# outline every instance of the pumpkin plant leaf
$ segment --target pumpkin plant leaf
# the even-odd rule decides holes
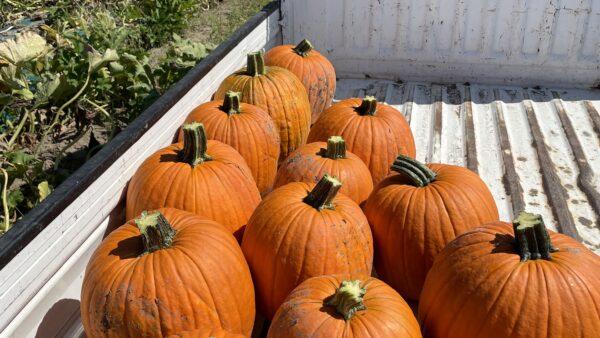
[[[108,48],[104,54],[100,54],[100,53],[96,51],[88,52],[89,68],[89,72],[92,73],[99,69],[107,63],[120,60],[116,51]]]
[[[9,63],[15,65],[20,65],[26,62],[37,58],[48,53],[51,49],[51,46],[47,44],[46,40],[43,37],[32,31],[25,31],[27,32],[17,34],[16,38],[0,43],[0,58],[3,59]]]
[[[50,186],[49,185],[47,181],[40,182],[37,186],[39,196],[39,200],[40,202],[44,200],[51,192]]]
[[[11,190],[7,195],[7,204],[9,209],[13,209],[17,206],[22,202],[23,202],[25,198],[23,194],[20,190]]]

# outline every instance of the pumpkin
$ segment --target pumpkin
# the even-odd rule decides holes
[[[320,177],[327,173],[337,178],[344,183],[340,191],[360,205],[367,199],[373,189],[373,184],[369,170],[361,159],[352,153],[346,150],[345,142],[343,138],[338,136],[332,136],[326,142],[316,142],[307,144],[301,147],[291,154],[282,164],[278,171],[274,187],[276,188],[291,182],[306,182],[317,183]]]
[[[315,337],[327,338],[332,337],[421,337],[420,327],[411,309],[398,293],[383,282],[375,278],[363,275],[336,275],[314,277],[305,281],[292,291],[275,315],[268,333],[268,338]]]
[[[249,269],[235,239],[226,228],[215,222],[191,213],[171,208],[161,208],[154,212],[144,213],[111,232],[94,252],[86,268],[81,294],[81,317],[87,337],[161,337],[200,327],[221,327],[232,332],[250,335],[253,327],[255,315],[253,286]]]
[[[380,278],[397,290],[404,298],[414,301],[418,300],[427,273],[431,266],[436,255],[443,249],[445,245],[457,236],[484,223],[498,220],[499,215],[493,196],[483,181],[474,173],[464,167],[442,164],[431,164],[425,165],[409,157],[400,155],[391,168],[399,174],[390,176],[377,186],[365,204],[364,209],[372,229],[375,246],[375,268]]]
[[[307,91],[311,106],[312,116],[312,124],[317,120],[321,112],[330,106],[335,93],[336,83],[336,76],[334,67],[329,60],[316,50],[308,40],[304,39],[297,46],[289,45],[283,45],[277,46],[271,49],[265,54],[264,58],[266,66],[278,66],[289,70],[301,80]]]
[[[427,277],[421,297],[418,314],[426,337],[597,337],[600,330],[600,258],[576,240],[568,236],[547,230],[540,215],[522,212],[513,223],[493,222],[466,233],[453,240],[437,257]]]
[[[371,173],[374,186],[390,174],[389,164],[393,162],[398,153],[414,157],[416,153],[413,136],[409,126],[404,117],[399,111],[389,105],[378,103],[376,99],[369,96],[363,99],[353,98],[343,100],[333,105],[322,113],[320,117],[312,127],[308,138],[308,142],[326,141],[330,135],[340,135],[345,139],[347,148],[365,162]]]
[[[261,200],[259,192],[250,170],[241,155],[231,147],[218,141],[207,139],[204,127],[201,123],[194,122],[183,126],[184,142],[171,145],[156,152],[143,162],[129,183],[126,201],[126,216],[128,220],[145,210],[163,207],[172,207],[202,215],[225,226],[241,240],[243,229],[255,208]]]
[[[220,328],[206,328],[202,329],[199,329],[187,331],[178,332],[177,334],[169,336],[168,338],[247,338],[244,335],[231,333],[227,331]]]
[[[240,102],[240,94],[235,92],[227,92],[224,99],[205,103],[196,108],[187,116],[186,123],[195,121],[203,123],[206,128],[208,138],[228,144],[238,151],[246,161],[261,194],[265,195],[272,190],[274,180],[276,174],[280,148],[279,134],[270,116],[263,110],[255,106]],[[183,141],[183,130],[179,134],[179,142]]]
[[[242,249],[250,267],[257,293],[257,307],[267,319],[271,319],[288,294],[303,281],[311,277],[327,274],[371,274],[373,251],[371,234],[366,218],[357,204],[349,198],[338,192],[341,186],[340,181],[326,174],[316,185],[303,182],[293,182],[276,189],[263,200],[250,219],[242,243]]]
[[[241,92],[241,101],[257,106],[266,111],[271,117],[279,132],[280,138],[280,155],[282,160],[298,147],[305,143],[310,128],[311,112],[310,104],[306,90],[300,80],[288,70],[279,67],[265,66],[261,51],[247,54],[247,67],[240,70],[229,76],[221,83],[214,96],[218,100],[223,99],[228,91]]]

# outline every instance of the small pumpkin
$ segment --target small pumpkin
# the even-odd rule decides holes
[[[498,220],[499,215],[493,196],[483,181],[474,173],[464,167],[442,164],[431,164],[425,165],[409,157],[400,154],[391,168],[398,173],[387,178],[376,187],[366,203],[364,209],[372,229],[375,243],[375,268],[380,278],[397,290],[406,299],[417,301],[427,273],[433,263],[435,256],[443,249],[445,245],[457,236],[484,223]]]
[[[126,218],[131,219],[143,211],[163,207],[172,207],[202,215],[225,226],[241,240],[243,229],[255,208],[261,202],[260,194],[250,170],[241,155],[230,146],[215,140],[208,140],[202,123],[194,122],[183,126],[184,142],[171,145],[156,152],[143,162],[129,183],[126,202]]]
[[[248,164],[261,195],[265,195],[272,190],[278,163],[280,148],[279,134],[270,116],[263,110],[256,106],[240,102],[240,94],[235,92],[226,92],[224,100],[210,101],[199,106],[192,111],[186,119],[186,123],[197,121],[203,123],[206,128],[208,138],[222,142],[231,146],[239,152]],[[179,134],[179,142],[183,141],[183,129]]]
[[[336,83],[336,76],[334,67],[328,59],[316,50],[308,40],[304,39],[297,45],[282,45],[274,47],[267,52],[264,57],[266,66],[278,66],[289,70],[300,79],[307,90],[312,112],[312,124],[317,120],[321,112],[330,106],[335,93]]]
[[[383,179],[390,174],[389,164],[393,162],[398,153],[414,157],[416,152],[413,136],[409,125],[403,115],[397,110],[391,106],[377,102],[376,98],[369,96],[363,99],[351,98],[338,102],[323,112],[317,122],[312,126],[308,138],[308,142],[326,141],[330,135],[341,135],[346,141],[346,145],[349,150],[363,160],[369,169],[375,186]]]
[[[170,336],[167,338],[248,338],[244,335],[231,333],[227,331],[220,328],[205,328],[203,329],[199,329],[187,331],[178,332],[178,333]]]
[[[513,223],[493,222],[463,234],[451,242],[437,257],[427,277],[421,297],[418,314],[426,337],[589,337],[596,337],[600,331],[600,258],[576,240],[568,236],[547,230],[540,215],[522,212]]]
[[[332,136],[326,142],[316,142],[307,144],[294,151],[282,164],[278,171],[274,187],[276,188],[291,182],[306,182],[317,183],[320,177],[327,173],[337,178],[344,183],[340,191],[360,205],[367,199],[373,189],[372,179],[368,168],[361,159],[352,153],[346,150],[345,141],[341,136]]]
[[[267,319],[271,319],[288,294],[303,281],[311,277],[327,274],[371,274],[373,251],[371,234],[366,218],[357,204],[343,194],[337,194],[342,184],[336,178],[325,175],[316,185],[303,182],[293,182],[276,189],[263,200],[250,219],[242,243],[242,248],[251,270],[257,293],[258,308]]]
[[[298,147],[305,143],[310,128],[311,112],[310,104],[306,90],[300,80],[288,70],[278,67],[264,65],[264,59],[261,51],[247,54],[247,67],[242,69],[227,77],[221,84],[214,95],[214,99],[218,100],[223,99],[228,91],[241,92],[241,101],[257,106],[266,111],[271,117],[279,132],[280,138],[280,155],[282,160]]]
[[[411,309],[398,293],[383,282],[373,277],[362,275],[336,275],[314,277],[305,281],[292,291],[277,312],[271,324],[267,338],[310,337],[374,337],[421,337],[420,327]]]
[[[200,327],[221,327],[229,331],[249,336],[252,330],[255,316],[254,293],[250,272],[236,240],[226,228],[215,222],[191,213],[171,208],[161,208],[154,212],[143,214],[111,232],[94,252],[87,266],[81,292],[81,317],[86,334],[90,337],[161,337]]]

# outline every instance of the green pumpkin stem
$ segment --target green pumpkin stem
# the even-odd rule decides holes
[[[531,260],[543,259],[552,260],[551,253],[559,250],[552,245],[552,244],[545,225],[540,214],[535,214],[522,211],[517,218],[513,222],[513,226],[515,237],[516,247],[519,253],[522,263]]]
[[[402,155],[398,155],[391,167],[392,170],[397,172],[403,174],[409,178],[415,186],[419,187],[423,187],[436,180],[436,173],[434,172],[424,164],[408,156]]]
[[[376,112],[377,108],[377,100],[375,97],[371,96],[366,96],[362,101],[360,106],[356,108],[356,112],[357,111],[359,115],[366,116],[374,116]]]
[[[304,202],[318,210],[327,209],[334,209],[333,200],[338,192],[342,185],[342,184],[339,180],[332,176],[325,174],[313,189],[309,193],[303,200]]]
[[[264,59],[263,55],[261,51],[253,52],[247,54],[247,71],[248,75],[253,76],[257,76],[264,75],[266,72],[264,63]]]
[[[303,57],[306,57],[314,48],[312,44],[306,39],[303,39],[298,45],[293,48],[293,51],[297,54]]]
[[[199,164],[213,159],[207,154],[207,138],[204,126],[202,123],[196,122],[191,122],[183,125],[184,141],[183,148],[180,154],[181,161],[188,163],[194,167]]]
[[[366,310],[366,307],[363,302],[363,298],[366,293],[366,289],[360,286],[360,280],[356,280],[352,281],[348,280],[344,280],[336,291],[334,295],[329,298],[326,302],[326,306],[334,306],[336,310],[346,321],[350,320],[357,311]]]
[[[223,111],[229,115],[239,114],[240,112],[240,92],[228,91],[225,95],[223,103],[221,107],[222,112]]]
[[[176,231],[163,215],[158,211],[149,214],[147,211],[143,211],[139,217],[134,220],[142,236],[143,246],[143,251],[142,255],[153,252],[157,250],[165,249],[171,247]]]
[[[346,158],[346,147],[345,140],[340,136],[332,136],[328,138],[327,145],[327,149],[321,148],[319,155],[323,157],[336,160],[337,159],[341,159]]]

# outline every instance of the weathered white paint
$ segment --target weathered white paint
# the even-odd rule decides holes
[[[115,212],[115,208],[123,208],[120,204],[124,195],[127,183],[142,161],[155,151],[171,143],[176,131],[189,112],[199,104],[207,101],[225,77],[245,64],[246,53],[281,43],[280,29],[278,24],[279,16],[276,12],[254,30],[226,56],[155,124],[142,138],[126,152],[78,198],[70,205],[52,222],[0,272],[0,328],[2,337],[34,337],[39,325],[52,307],[62,299],[78,300],[84,269],[90,254],[100,241],[109,223],[118,223],[122,219],[111,220],[109,216]],[[75,330],[61,333],[77,335],[79,331]],[[58,332],[42,332],[46,335],[53,336]]]
[[[554,85],[576,87],[589,87],[600,83],[600,0],[561,0],[539,1],[513,0],[494,1],[488,0],[306,0],[300,1],[282,0],[284,43],[296,43],[303,38],[307,38],[332,61],[339,76],[361,78],[366,76],[407,81],[501,83],[524,85]]]

